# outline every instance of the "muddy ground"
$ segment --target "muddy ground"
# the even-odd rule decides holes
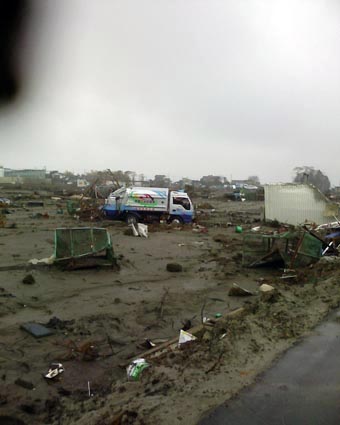
[[[120,270],[98,269],[63,271],[52,266],[31,270],[26,265],[29,259],[50,257],[54,249],[54,229],[58,227],[94,225],[90,223],[80,222],[67,215],[64,201],[53,201],[49,196],[44,198],[44,207],[24,208],[25,199],[16,202],[18,206],[9,208],[5,226],[0,231],[0,424],[79,424],[83,425],[136,424],[195,424],[204,413],[233,396],[243,387],[249,384],[285,350],[314,327],[332,309],[339,305],[340,297],[338,264],[322,260],[312,267],[300,270],[297,283],[288,283],[280,278],[283,272],[278,268],[247,269],[242,267],[242,234],[235,233],[235,225],[242,225],[244,232],[259,224],[263,207],[261,203],[210,201],[214,210],[202,200],[194,200],[203,207],[198,221],[206,226],[207,232],[193,231],[191,226],[176,228],[165,225],[150,225],[148,239],[129,236],[123,223],[106,221],[96,224],[107,228],[111,235]],[[149,359],[151,367],[144,370],[138,382],[127,380],[126,366],[148,349],[146,339],[158,344],[178,336],[181,328],[189,329],[201,324],[203,317],[214,318],[216,314],[222,316],[214,326],[206,326],[197,333],[198,339],[178,349],[168,350],[159,357]],[[19,327],[26,322],[49,324],[52,335],[37,339]],[[63,363],[65,372],[51,382],[43,378],[50,364],[55,361]],[[277,295],[272,301],[262,300],[257,289],[264,282],[276,287]],[[231,298],[227,293],[234,282],[254,292],[255,296]],[[182,272],[172,273],[166,270],[167,263],[179,263],[183,268]],[[233,318],[227,314],[240,307],[245,309]],[[32,274],[35,283],[22,283],[27,274]]]

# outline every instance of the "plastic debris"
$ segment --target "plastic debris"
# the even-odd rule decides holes
[[[182,346],[181,345],[186,343],[197,339],[196,337],[188,332],[181,329],[180,332],[178,344],[178,346]]]
[[[147,339],[145,341],[147,346],[149,347],[147,348],[153,348],[157,345],[149,339]]]
[[[325,229],[332,229],[339,228],[340,226],[340,221],[334,221],[334,222],[322,224],[318,226],[317,226],[315,230],[317,231]]]
[[[233,284],[229,291],[228,295],[231,296],[249,296],[254,295],[253,292],[250,291],[240,286],[235,283],[233,283]]]
[[[139,237],[137,236],[148,238],[148,226],[144,224],[140,223],[134,224],[132,222],[129,226],[131,227],[133,234],[133,236]]]
[[[140,223],[138,223],[138,232],[141,237],[143,237],[148,238],[148,226],[144,224]]]
[[[293,269],[284,269],[284,273],[282,274],[281,279],[296,280],[298,276],[297,275],[296,271]]]
[[[150,340],[151,339],[145,338],[144,341],[139,344],[138,343],[138,347],[142,348],[151,349],[155,347],[156,347],[157,344]]]
[[[62,364],[60,363],[52,363],[50,366],[48,372],[43,376],[47,379],[52,379],[64,372],[65,370]]]
[[[150,366],[150,364],[146,362],[145,358],[141,358],[134,360],[127,368],[127,373],[128,379],[131,379],[135,381],[139,380],[142,371]]]
[[[267,292],[274,291],[275,288],[273,286],[266,284],[262,284],[259,288],[260,292]]]
[[[89,397],[93,397],[93,393],[91,392],[90,381],[88,381],[88,395]]]
[[[29,260],[29,264],[37,265],[38,264],[45,264],[49,265],[54,263],[55,258],[54,255],[51,256],[47,258],[39,259],[33,259]]]
[[[261,226],[257,226],[255,227],[254,227],[250,230],[253,232],[257,232],[261,230]]]
[[[138,231],[134,224],[132,223],[128,226],[131,227],[133,236],[138,237],[139,235]]]

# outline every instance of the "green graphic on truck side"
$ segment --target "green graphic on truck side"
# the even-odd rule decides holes
[[[133,193],[128,197],[134,202],[132,203],[136,203],[144,207],[155,207],[159,204],[157,202],[151,195],[147,194],[139,194]]]

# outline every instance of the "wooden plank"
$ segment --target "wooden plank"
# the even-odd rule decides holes
[[[142,358],[146,358],[171,347],[172,346],[177,346],[178,342],[179,336],[177,336],[157,346],[152,348],[141,354],[133,357],[133,359]],[[241,307],[230,312],[218,319],[214,319],[215,323],[223,319],[236,317],[241,314],[245,312],[245,308]],[[205,329],[211,327],[214,323],[209,324],[205,323],[196,326],[186,331],[194,335]]]

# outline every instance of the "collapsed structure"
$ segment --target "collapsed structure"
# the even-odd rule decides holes
[[[292,267],[306,266],[314,262],[318,261],[322,254],[323,242],[317,237],[304,229],[300,228],[296,230],[273,234],[262,234],[250,233],[244,235],[243,254],[243,265],[249,267],[253,267],[271,263],[275,263],[279,262],[283,263],[285,267],[294,268]]]
[[[317,261],[324,255],[338,255],[338,250],[340,235],[338,229],[340,224],[338,220],[339,212],[339,205],[329,200],[314,186],[307,184],[295,184],[287,183],[283,184],[272,184],[264,186],[265,194],[265,221],[280,223],[280,227],[274,231],[245,233],[243,247],[243,266],[253,267],[271,263],[281,262],[288,268],[307,266]]]

